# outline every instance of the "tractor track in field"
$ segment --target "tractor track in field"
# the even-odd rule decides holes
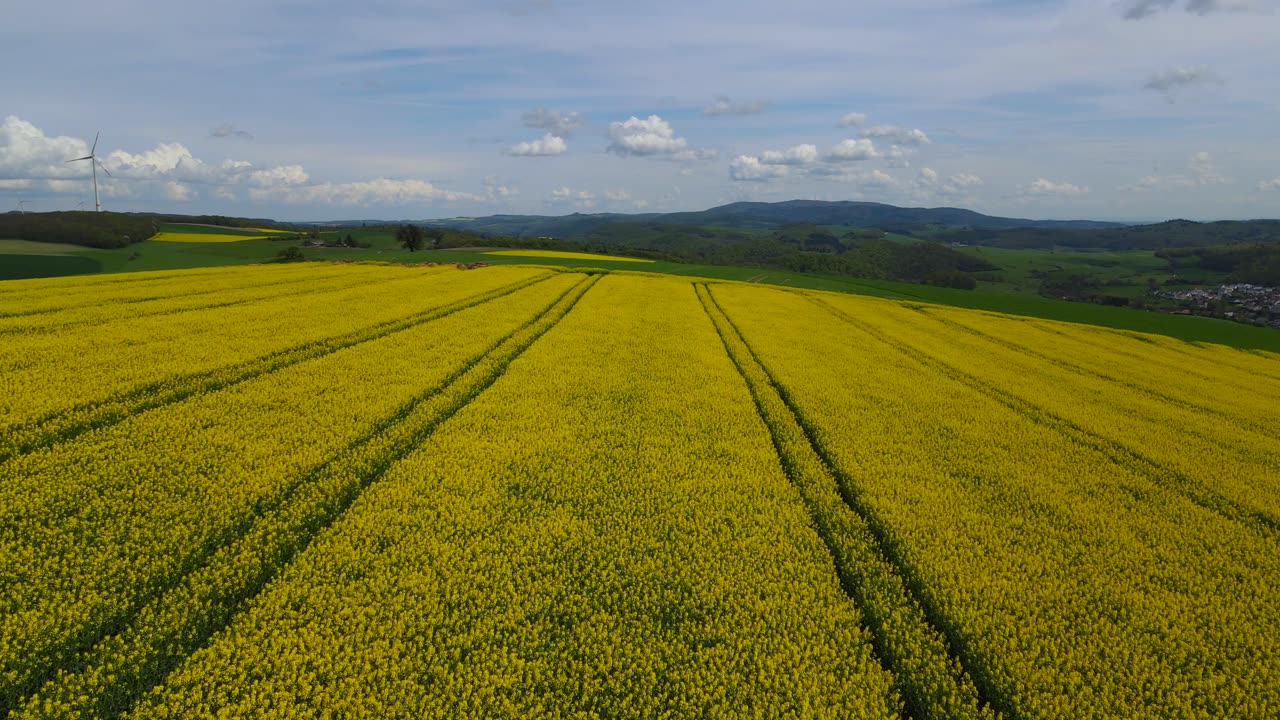
[[[1119,465],[1152,482],[1156,487],[1166,489],[1198,506],[1221,516],[1272,540],[1280,540],[1280,519],[1266,512],[1246,507],[1211,490],[1195,479],[1150,457],[1146,454],[1119,441],[1090,430],[933,356],[897,341],[882,331],[864,323],[817,297],[806,296],[811,301],[842,320],[925,367],[937,371],[976,392],[994,400],[1027,419],[1052,430],[1078,445],[1095,451]]]
[[[1223,381],[1188,368],[1167,362],[1154,353],[1145,355],[1106,345],[1092,339],[1073,335],[1051,326],[1037,326],[1040,330],[1087,346],[1115,353],[1140,363],[1154,363],[1175,372],[1190,374],[1206,382],[1219,383]],[[1280,374],[1271,374],[1258,369],[1251,369],[1218,360],[1220,365],[1240,374],[1257,374],[1274,381],[1280,381]],[[1105,327],[1085,325],[1107,333],[1116,334],[1131,340],[1147,343],[1152,342],[1148,339],[1136,334]],[[1160,345],[1161,349],[1195,360],[1204,361],[1178,345]],[[1259,350],[1235,348],[1240,351],[1265,359],[1272,359]],[[1258,389],[1233,384],[1243,392],[1256,392]],[[1187,344],[1195,345],[1189,341],[1183,341]]]
[[[184,297],[194,297],[213,293],[242,291],[273,286],[279,284],[289,284],[297,282],[305,282],[311,278],[303,274],[297,279],[274,281],[268,277],[247,285],[231,287],[223,287],[192,292],[185,292],[174,290],[137,298],[113,298],[108,301],[114,304],[132,304]],[[0,311],[0,319],[18,318],[80,309],[102,304],[103,300],[89,293],[90,297],[82,299],[73,304],[34,310],[10,311]],[[324,276],[324,278],[340,277],[342,273]]]
[[[169,295],[111,301],[113,305],[135,305],[140,303],[196,297],[217,294],[252,291],[256,288],[269,288],[321,281],[343,277],[344,273],[268,283],[241,288],[221,288]],[[202,310],[229,307],[302,294],[317,292],[314,288],[301,291],[288,291],[264,296],[217,302],[189,307],[157,310],[150,312],[122,315],[118,320],[131,320],[149,317],[172,315]],[[0,334],[29,334],[60,331],[66,328],[89,324],[96,324],[104,322],[96,319],[83,319],[60,324],[35,325],[30,327],[0,327]],[[72,312],[92,307],[100,303],[87,303],[82,305],[54,308],[22,313],[0,315],[0,322],[62,312]],[[353,288],[369,281],[365,280],[331,288],[323,288],[318,292],[333,292]]]
[[[1125,379],[1076,364],[1012,341],[1004,339],[950,319],[936,316],[923,309],[910,308],[925,317],[1015,352],[1055,366],[1067,371],[1117,385],[1139,394],[1188,411],[1214,416],[1243,430],[1265,435],[1270,431],[1246,418],[1230,414],[1222,410],[1171,396],[1154,389],[1143,387]],[[1217,442],[1217,438],[1209,438],[1197,433],[1192,433],[1212,442]]]
[[[115,718],[127,712],[186,658],[205,645],[322,533],[339,520],[371,485],[433,434],[435,430],[497,381],[520,355],[567,316],[600,277],[591,275],[564,291],[515,330],[466,360],[447,376],[400,407],[346,447],[243,515],[245,519],[205,546],[158,589],[140,600],[128,611],[54,651],[42,673],[17,683],[0,697],[0,716],[18,716],[48,700],[69,704],[81,718]],[[111,683],[98,681],[109,674]]]
[[[402,331],[508,295],[552,277],[555,273],[549,272],[441,306],[339,335],[321,339],[286,348],[229,366],[146,384],[107,396],[101,400],[54,412],[33,420],[4,428],[0,441],[0,463],[45,447],[72,440],[90,431],[116,424],[139,413],[176,403],[194,396],[214,392],[304,361],[317,358]]]
[[[901,549],[873,509],[862,499],[854,483],[837,467],[816,429],[762,361],[705,284],[694,287],[726,351],[747,386],[761,418],[768,429],[784,471],[804,501],[815,527],[831,558],[842,589],[859,610],[877,660],[892,678],[911,719],[1019,717],[1010,701],[998,692],[968,651],[963,636],[944,617],[905,561]]]

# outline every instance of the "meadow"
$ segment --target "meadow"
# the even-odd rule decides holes
[[[507,264],[477,269],[373,264],[299,263],[25,280],[0,283],[0,664],[0,718],[237,718],[278,717],[1155,718],[1275,717],[1280,701],[1280,355],[1151,335],[897,299],[629,271]]]

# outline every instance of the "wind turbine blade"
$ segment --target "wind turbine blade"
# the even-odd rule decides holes
[[[96,146],[100,135],[100,131],[95,134],[95,139],[90,153],[91,157],[96,151]]]
[[[66,161],[68,163],[80,161],[93,159],[92,155],[87,156]]]
[[[97,163],[98,168],[102,170],[106,175],[110,177],[114,177],[102,164],[101,162],[97,162],[95,158],[95,162]]]

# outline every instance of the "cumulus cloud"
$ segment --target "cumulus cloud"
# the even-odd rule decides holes
[[[932,143],[925,133],[918,129],[909,129],[886,125],[865,129],[861,134],[861,138],[886,140],[895,145],[911,147],[916,147]]]
[[[865,124],[868,118],[867,114],[859,112],[851,112],[844,115],[837,124],[837,127],[856,127]]]
[[[842,141],[828,151],[824,158],[828,162],[838,163],[843,162],[854,162],[880,158],[881,155],[870,139],[847,139]]]
[[[581,128],[585,122],[581,113],[573,112],[552,111],[544,107],[537,107],[524,113],[522,117],[524,127],[543,129],[550,135],[560,138],[567,138],[575,131]]]
[[[686,149],[687,141],[683,138],[677,137],[669,123],[657,115],[652,115],[645,119],[641,119],[634,116],[625,121],[617,121],[610,123],[608,132],[610,140],[607,150],[623,157],[634,156],[674,155]]]
[[[494,175],[484,177],[482,183],[485,198],[491,201],[507,198],[520,193],[518,188],[504,184],[498,176]]]
[[[292,165],[249,172],[248,179],[249,183],[259,187],[290,186],[305,185],[310,181],[310,177],[301,165]]]
[[[67,160],[88,155],[90,148],[86,142],[78,138],[63,136],[50,137],[34,125],[15,116],[9,115],[0,124],[0,179],[41,179],[75,177],[82,176],[87,172],[77,164],[66,165]]]
[[[513,156],[522,157],[555,156],[561,155],[567,152],[568,148],[567,144],[562,137],[547,133],[542,139],[518,143],[507,149],[506,154]]]
[[[220,125],[212,129],[209,134],[212,138],[234,138],[252,140],[254,135],[244,130],[238,128],[233,124],[229,122]]]
[[[703,162],[717,159],[719,156],[719,151],[712,148],[691,148],[674,153],[669,157],[674,161],[687,163],[698,162]]]
[[[604,194],[605,199],[611,202],[624,202],[631,199],[631,195],[625,190],[619,189],[617,190],[606,190]]]
[[[596,197],[594,193],[584,190],[575,190],[563,185],[562,187],[552,190],[550,202],[554,204],[571,204],[580,209],[590,209],[596,207]]]
[[[783,151],[764,151],[759,157],[760,163],[768,165],[803,165],[812,163],[817,161],[819,156],[817,146],[810,144],[802,144]]]
[[[979,176],[969,173],[959,173],[944,177],[930,167],[922,168],[912,186],[921,196],[940,196],[950,198],[967,196],[985,184]]]
[[[768,109],[770,103],[761,100],[735,103],[729,96],[721,95],[704,108],[703,115],[708,116],[741,115],[749,115],[763,113]]]
[[[855,171],[839,166],[817,166],[806,169],[806,174],[812,177],[824,180],[853,185],[867,189],[884,189],[895,188],[899,186],[898,181],[886,172],[878,169],[867,171]]]
[[[1140,20],[1180,6],[1189,14],[1206,15],[1217,12],[1237,12],[1258,9],[1259,3],[1255,0],[1187,0],[1183,4],[1176,0],[1120,0],[1118,6],[1124,17],[1130,20]]]
[[[318,204],[355,206],[386,205],[399,206],[440,201],[482,201],[486,199],[475,194],[446,190],[422,180],[396,180],[383,178],[368,181],[345,183],[326,183],[310,185],[250,189],[250,197],[256,201],[275,200],[292,204]]]
[[[175,181],[168,181],[163,184],[163,191],[166,198],[172,201],[188,201],[192,199],[194,194],[190,187],[182,183]]]
[[[1280,177],[1267,181],[1263,181],[1259,182],[1257,187],[1259,191],[1265,192],[1270,191],[1280,191]]]
[[[1225,183],[1229,181],[1220,173],[1210,152],[1201,151],[1192,155],[1188,162],[1187,172],[1164,175],[1149,175],[1132,184],[1121,186],[1121,190],[1133,192],[1154,191],[1163,191],[1211,186]]]
[[[787,165],[776,165],[764,164],[758,157],[742,155],[733,159],[730,164],[730,178],[735,181],[746,182],[764,182],[774,179],[785,177],[790,173]]]
[[[1199,185],[1212,185],[1226,182],[1225,178],[1220,174],[1210,152],[1202,151],[1194,154],[1189,161],[1188,166]]]
[[[1036,180],[1024,188],[1021,194],[1025,196],[1044,197],[1059,197],[1063,198],[1083,196],[1091,191],[1088,187],[1065,182],[1055,182],[1041,178]]]

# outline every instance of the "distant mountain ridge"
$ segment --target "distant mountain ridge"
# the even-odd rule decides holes
[[[1078,220],[1037,220],[991,216],[960,208],[908,208],[872,202],[793,200],[773,203],[739,202],[694,212],[625,214],[616,213],[574,214],[562,216],[518,215],[435,219],[429,224],[481,233],[520,236],[579,237],[603,225],[619,223],[653,223],[683,225],[704,225],[750,229],[767,229],[795,223],[865,227],[908,226],[945,226],[995,230],[1021,228],[1085,230],[1124,227],[1124,223]]]

